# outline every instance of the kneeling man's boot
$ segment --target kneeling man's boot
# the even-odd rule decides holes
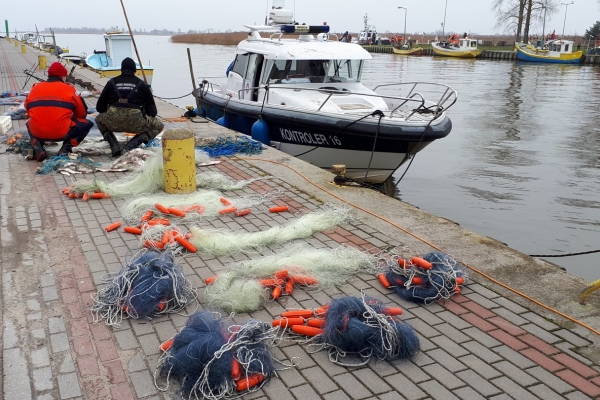
[[[146,144],[149,142],[150,138],[148,134],[146,133],[140,133],[135,136],[128,142],[125,144],[124,149],[126,151],[130,151],[134,149],[139,147],[142,144]]]
[[[113,133],[111,132],[106,132],[102,133],[103,136],[105,141],[107,141],[110,147],[111,151],[111,156],[113,157],[117,157],[122,155],[122,149],[120,144]]]

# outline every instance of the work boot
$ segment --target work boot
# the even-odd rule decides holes
[[[64,141],[62,145],[62,146],[58,152],[58,155],[67,155],[72,152],[72,150],[73,146],[77,146],[79,144],[73,139],[69,140],[71,141]]]
[[[122,149],[120,144],[113,133],[111,132],[106,132],[102,133],[103,136],[105,141],[107,141],[110,147],[111,151],[111,156],[114,157],[118,157],[122,155]]]
[[[124,147],[125,152],[126,151],[130,151],[134,149],[139,147],[142,144],[146,144],[149,142],[150,138],[148,134],[146,133],[140,133],[135,136],[128,142],[126,144]]]
[[[33,138],[31,139],[31,143],[33,150],[33,159],[35,159],[38,161],[43,161],[47,159],[47,154],[44,146],[44,142],[38,139]]]

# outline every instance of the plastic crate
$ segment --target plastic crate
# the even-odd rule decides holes
[[[12,129],[12,121],[10,116],[0,116],[0,133],[6,135],[9,130]]]

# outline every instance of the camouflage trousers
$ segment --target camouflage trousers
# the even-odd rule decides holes
[[[148,133],[150,140],[155,138],[164,128],[163,124],[158,118],[143,115],[139,109],[109,107],[107,112],[96,115],[96,122],[101,133],[114,132]]]

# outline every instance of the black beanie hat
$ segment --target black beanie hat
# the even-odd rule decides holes
[[[124,59],[123,60],[121,64],[121,71],[126,71],[136,72],[136,65],[133,59],[132,59],[128,57]]]

